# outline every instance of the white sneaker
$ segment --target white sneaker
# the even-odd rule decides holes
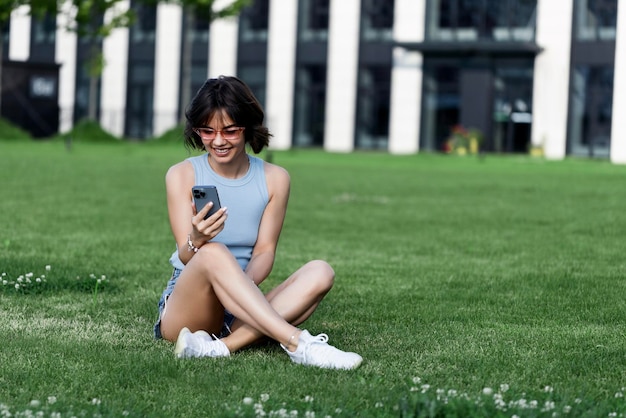
[[[227,346],[221,340],[212,338],[209,334],[202,330],[191,334],[190,330],[186,327],[183,327],[178,336],[174,352],[177,358],[208,357],[226,357],[230,356],[230,352]]]
[[[320,334],[316,336],[311,336],[307,330],[303,330],[300,335],[297,350],[291,353],[286,347],[281,344],[281,346],[288,354],[291,359],[294,363],[332,369],[354,369],[358,367],[363,360],[361,356],[352,352],[345,352],[334,347],[328,344],[328,336],[325,334]]]

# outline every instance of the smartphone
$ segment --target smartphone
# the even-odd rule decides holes
[[[221,207],[218,194],[217,189],[214,185],[206,185],[204,186],[194,186],[192,189],[192,193],[197,212],[200,212],[209,202],[213,202],[213,205],[207,214],[204,218],[205,219],[217,212]]]

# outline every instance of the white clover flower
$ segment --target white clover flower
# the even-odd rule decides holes
[[[17,282],[22,283],[24,280],[24,276],[20,275],[17,279]]]
[[[30,407],[36,408],[40,407],[41,403],[39,400],[31,400],[29,404]]]
[[[291,412],[290,410],[289,416],[293,417],[297,417],[298,415],[298,411],[296,410],[292,410]]]
[[[313,402],[314,398],[312,396],[306,395],[304,399],[305,402],[309,402],[309,403]]]
[[[253,404],[254,401],[253,400],[251,397],[244,397],[242,401],[244,405],[249,405]]]
[[[18,283],[15,284],[15,289],[18,290],[19,290],[20,286],[20,284]]]
[[[315,412],[313,411],[306,411],[305,413],[305,417],[308,418],[315,418]]]
[[[489,387],[484,387],[482,391],[483,395],[489,396],[493,394],[493,389]]]
[[[50,271],[51,270],[51,266],[50,265],[46,265],[45,268],[46,271]]]
[[[608,417],[612,418],[617,417],[617,412],[612,412],[608,414]]]
[[[7,285],[8,283],[8,281],[6,280],[4,280],[2,281],[3,285]]]
[[[624,397],[624,394],[622,392],[618,392],[616,393],[615,394],[615,398],[620,398]]]
[[[414,384],[418,384],[421,383],[421,378],[416,376],[417,377],[413,377],[412,380]]]
[[[268,394],[262,394],[260,395],[260,399],[262,402],[266,402],[268,399],[269,401],[270,395]]]
[[[536,400],[531,400],[529,404],[529,407],[532,409],[536,409],[538,406],[538,401]]]
[[[545,386],[544,388],[544,392],[548,393],[552,393],[553,391],[553,387],[549,386]]]
[[[52,404],[56,403],[57,399],[56,396],[49,396],[47,399],[48,404]]]
[[[31,272],[28,273],[24,276],[27,278],[33,277],[34,274]]]
[[[93,405],[99,405],[101,404],[101,400],[97,398],[92,398],[91,403]]]
[[[421,386],[421,393],[425,393],[430,389],[430,385],[429,384],[425,384]]]
[[[573,401],[577,404],[579,404],[583,401],[581,400],[583,399],[577,398]]]
[[[39,277],[37,278],[36,279],[35,281],[38,283],[41,283],[41,278]]]
[[[510,387],[509,386],[508,384],[501,384],[499,388],[500,392],[504,392],[503,393],[508,391]]]
[[[551,411],[551,410],[555,409],[555,402],[551,401],[546,401],[542,409],[543,412]]]
[[[60,412],[53,412],[50,414],[50,418],[62,418],[62,416]]]
[[[571,412],[572,408],[571,406],[567,405],[566,404],[563,408],[563,413],[567,414]]]
[[[383,403],[379,401],[380,402],[376,402],[374,406],[376,407],[374,408],[381,408],[383,407]]]
[[[336,408],[335,411],[336,414],[340,414],[342,413],[342,409],[340,408]]]

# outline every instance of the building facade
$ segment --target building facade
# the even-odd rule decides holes
[[[487,152],[525,153],[532,147],[542,150],[546,158],[559,159],[569,155],[608,158],[617,163],[626,163],[626,122],[613,115],[626,114],[626,7],[618,7],[618,0],[255,0],[238,18],[215,21],[210,25],[185,13],[178,5],[164,3],[154,8],[128,2],[123,3],[138,13],[133,27],[116,30],[102,42],[106,65],[97,89],[97,113],[101,125],[115,135],[137,138],[155,137],[177,125],[188,99],[208,77],[231,73],[246,81],[266,108],[267,123],[273,134],[273,148],[322,147],[328,151],[383,150],[399,154],[442,150],[454,127],[476,128],[483,134],[482,149]],[[34,19],[23,9],[16,9],[5,37],[5,58],[17,61],[46,62],[60,64],[59,98],[61,131],[68,130],[87,113],[89,81],[83,65],[87,47],[54,18]],[[182,65],[183,52],[191,53],[191,67]],[[183,91],[183,79],[191,79],[191,91]]]

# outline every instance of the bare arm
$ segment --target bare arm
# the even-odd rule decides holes
[[[267,278],[272,269],[275,258],[275,253],[285,217],[289,197],[290,187],[290,179],[287,171],[280,167],[268,163],[264,163],[264,169],[268,186],[269,200],[262,217],[259,230],[257,241],[253,250],[251,259],[246,269],[246,273],[257,285]]]
[[[227,215],[224,207],[206,220],[202,219],[211,207],[207,205],[198,214],[192,200],[191,190],[195,181],[193,167],[187,160],[170,167],[166,175],[166,190],[168,210],[170,225],[179,250],[179,258],[186,265],[195,253],[188,250],[187,240],[190,234],[193,245],[199,248],[217,235],[223,228]]]

